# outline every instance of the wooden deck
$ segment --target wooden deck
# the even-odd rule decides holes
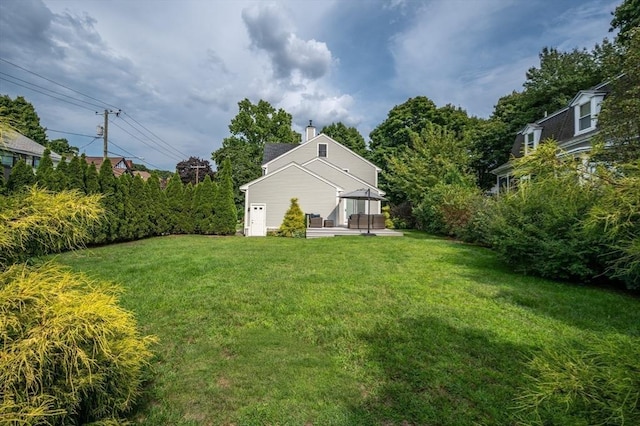
[[[324,228],[307,228],[306,233],[306,238],[316,238],[340,236],[350,236],[367,234],[367,229],[349,229],[345,227],[326,227]],[[389,229],[371,229],[369,234],[375,234],[376,236],[393,237],[400,237],[404,235],[404,233]]]

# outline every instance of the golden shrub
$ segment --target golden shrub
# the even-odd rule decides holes
[[[49,262],[34,269],[20,264],[12,266],[0,273],[0,424],[57,424],[80,423],[117,418],[130,409],[139,393],[144,369],[152,355],[149,348],[155,338],[142,336],[138,333],[133,315],[117,305],[118,287],[102,282],[97,282]]]

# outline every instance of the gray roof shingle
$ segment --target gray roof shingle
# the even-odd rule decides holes
[[[41,158],[46,148],[42,145],[19,133],[11,130],[9,130],[2,132],[2,143],[0,144],[0,148],[8,151],[15,152],[20,154],[33,155]],[[58,154],[52,151],[51,156],[52,160],[57,161],[61,161],[61,156]]]
[[[264,164],[278,157],[296,147],[300,145],[297,144],[283,143],[265,143],[262,164]]]

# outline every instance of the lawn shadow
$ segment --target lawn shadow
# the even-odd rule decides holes
[[[352,410],[353,424],[411,425],[424,424],[453,425],[468,424],[513,424],[511,406],[527,369],[526,364],[528,347],[497,341],[490,333],[483,333],[473,329],[455,327],[435,317],[425,316],[417,318],[405,318],[390,324],[381,324],[370,333],[361,337],[369,346],[368,362],[380,374],[379,385],[367,396],[362,404]]]

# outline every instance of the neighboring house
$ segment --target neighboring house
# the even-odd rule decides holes
[[[568,106],[533,123],[527,124],[517,135],[511,151],[512,157],[518,158],[528,154],[537,148],[540,143],[549,138],[555,139],[562,150],[567,154],[586,161],[586,155],[591,149],[591,139],[598,133],[597,118],[602,102],[609,91],[608,83],[603,83],[589,90],[580,91],[573,99]],[[497,184],[493,192],[511,188],[513,182],[511,161],[498,167],[490,172],[497,176]]]
[[[306,141],[298,145],[286,144],[266,144],[264,152],[261,177],[239,187],[245,194],[244,235],[249,236],[265,236],[267,231],[279,228],[292,198],[297,198],[300,206],[305,214],[319,215],[323,220],[329,220],[336,226],[346,226],[350,214],[365,213],[380,214],[380,201],[370,201],[339,198],[341,194],[361,189],[370,189],[372,193],[384,194],[377,188],[379,168],[351,150],[324,134],[316,135],[316,129],[310,124],[306,129]]]
[[[38,166],[46,148],[42,145],[23,135],[13,130],[2,131],[2,140],[0,143],[0,152],[3,170],[3,175],[6,181],[9,176],[14,165],[22,158],[26,163],[34,168],[34,172]],[[51,152],[51,158],[55,168],[60,161],[63,158],[55,152]]]
[[[112,167],[113,172],[115,177],[118,177],[125,173],[129,174],[133,176],[133,172],[132,167],[133,165],[132,160],[127,160],[123,157],[108,157]],[[87,164],[95,164],[97,170],[99,171],[104,159],[103,157],[85,157]]]

